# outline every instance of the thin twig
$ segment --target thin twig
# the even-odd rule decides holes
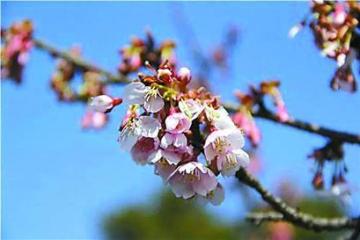
[[[256,215],[256,221],[280,221],[282,216],[282,220],[289,222],[297,226],[307,229],[317,231],[333,231],[345,229],[354,229],[359,225],[360,219],[353,219],[344,217],[338,218],[326,218],[316,217],[309,214],[304,213],[288,205],[281,199],[272,195],[269,191],[264,188],[259,181],[255,179],[252,175],[245,170],[242,168],[237,172],[236,177],[243,183],[257,191],[261,196],[263,200],[269,204],[278,214],[271,213],[270,215],[262,214],[264,216]],[[250,217],[250,219],[255,217],[254,216]]]
[[[296,119],[293,118],[287,121],[283,122],[278,119],[276,115],[275,115],[269,111],[265,110],[261,110],[253,113],[254,117],[265,119],[276,123],[294,128],[305,131],[311,133],[323,136],[336,141],[339,142],[358,144],[360,145],[360,135],[339,131],[324,127]],[[236,112],[239,107],[229,104],[224,104],[225,108],[230,112]]]
[[[338,131],[323,127],[313,124],[298,120],[292,119],[288,121],[284,122],[280,122],[275,115],[268,111],[259,111],[252,114],[256,117],[264,119],[284,125],[288,126],[308,132],[320,135],[340,142],[344,142],[356,144],[360,144],[360,135],[343,132]],[[62,58],[72,63],[78,67],[84,70],[93,70],[98,72],[103,75],[107,79],[103,82],[106,84],[125,84],[131,81],[125,76],[119,75],[115,75],[108,71],[102,68],[90,63],[82,58],[73,56],[66,51],[60,50],[43,41],[38,39],[34,39],[34,44],[38,49],[43,50],[49,53],[53,56],[57,57]],[[230,112],[236,112],[239,107],[229,104],[225,104],[226,109]]]
[[[76,57],[65,51],[60,50],[41,40],[37,39],[33,39],[34,45],[36,47],[41,50],[43,50],[51,54],[52,56],[64,59],[65,60],[72,63],[82,70],[89,70],[96,71],[103,75],[106,79],[104,82],[106,84],[124,84],[129,82],[129,79],[125,76],[119,75],[115,75],[110,72],[103,69],[95,65],[88,62],[82,58],[78,57]]]

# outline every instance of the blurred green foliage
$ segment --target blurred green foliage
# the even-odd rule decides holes
[[[106,239],[142,240],[149,239],[172,239],[174,240],[193,239],[275,239],[280,240],[293,239],[307,239],[311,240],[330,239],[336,239],[339,235],[339,233],[330,232],[316,233],[302,229],[293,227],[288,224],[282,223],[270,223],[257,226],[240,220],[236,223],[227,223],[223,221],[221,217],[208,213],[203,207],[198,205],[195,201],[185,201],[174,197],[172,193],[165,192],[157,196],[150,204],[129,207],[117,212],[111,214],[104,219],[103,229]],[[303,210],[318,216],[331,217],[341,216],[341,212],[335,202],[310,199],[305,199],[299,202],[298,207]],[[264,211],[264,208],[257,208],[253,211]]]

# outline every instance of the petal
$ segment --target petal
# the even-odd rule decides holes
[[[166,150],[162,150],[162,156],[167,160],[169,164],[177,165],[177,164],[181,161],[182,157],[183,156],[178,153],[170,151],[165,149]]]
[[[157,149],[159,144],[159,140],[156,138],[150,138],[142,137],[133,147],[131,150],[131,154],[134,161],[139,164],[142,165],[146,165],[144,164],[149,163],[150,155],[151,157],[153,153],[157,152]]]
[[[148,100],[144,102],[144,107],[147,112],[154,113],[159,112],[164,106],[164,101],[160,95],[156,95],[156,96],[153,97],[153,96],[148,99]]]
[[[228,134],[227,138],[229,143],[231,144],[231,148],[234,149],[240,149],[244,147],[245,141],[243,134],[240,130],[236,128],[237,129],[230,130],[229,132],[229,129],[227,134]]]
[[[125,150],[126,151],[130,151],[133,146],[134,146],[137,141],[139,137],[139,136],[136,131],[134,131],[124,128],[123,132],[122,130],[118,139],[118,140],[121,146],[121,148]]]
[[[176,136],[172,134],[168,133],[167,133],[162,137],[161,142],[161,146],[162,148],[166,148],[174,143]]]
[[[184,173],[189,174],[194,171],[194,169],[198,167],[197,162],[189,162],[187,163],[182,165],[178,167],[177,171],[180,173]]]
[[[159,161],[159,159],[160,161],[162,157],[162,153],[161,149],[158,149],[158,150],[154,152],[149,156],[148,161],[152,163],[155,163]]]
[[[173,115],[168,116],[165,121],[166,129],[169,131],[176,129],[177,126],[179,122],[179,119],[172,114]]]
[[[174,113],[167,117],[165,121],[167,131],[176,134],[182,133],[185,131],[189,130],[191,126],[191,122],[189,118],[184,114],[180,112],[178,113]]]
[[[226,169],[224,167],[221,171],[222,176],[227,177],[234,176],[239,169],[240,169],[240,165],[235,166],[237,167],[229,168]]]
[[[233,150],[232,152],[237,155],[236,156],[237,160],[242,167],[246,167],[248,166],[250,162],[250,158],[248,154],[243,150],[241,149],[236,149],[238,150]]]
[[[100,128],[104,126],[106,124],[107,120],[107,115],[105,113],[99,112],[94,112],[93,116],[92,117],[92,123],[94,128]]]
[[[175,137],[175,141],[173,143],[174,146],[177,147],[181,148],[182,147],[186,147],[187,145],[187,139],[185,135],[183,134],[176,134]]]
[[[217,185],[218,184],[215,176],[209,168],[208,171],[209,172],[200,175],[200,179],[193,184],[193,188],[196,193],[200,195],[205,196],[211,191],[215,189]]]
[[[177,173],[176,174],[172,175],[168,181],[173,192],[176,196],[177,197],[181,197],[185,199],[188,199],[195,195],[195,193],[192,188],[191,184],[188,183],[184,181],[182,176]]]
[[[157,137],[158,134],[160,129],[161,129],[161,125],[159,121],[156,119],[152,117],[148,116],[141,116],[139,119],[139,124],[141,127],[141,132],[142,136],[147,137],[153,137],[151,138]]]
[[[218,119],[214,120],[213,123],[215,127],[215,128],[220,130],[223,129],[236,128],[236,127],[232,119],[227,115],[225,116],[223,116]]]
[[[89,109],[93,111],[102,112],[104,113],[113,107],[113,100],[110,96],[104,95],[99,95],[101,96],[92,97],[89,103]]]
[[[213,161],[216,156],[216,153],[212,146],[213,145],[209,145],[204,148],[205,157],[208,163],[209,163],[210,165],[211,161]]]
[[[148,87],[147,87],[142,83],[137,81],[129,84],[124,88],[124,95],[123,93],[124,99],[124,103],[129,104],[127,105],[134,104],[138,104],[142,105],[144,102],[145,97],[147,90],[148,92]]]
[[[238,159],[236,154],[232,153],[231,153],[227,155],[227,158],[222,161],[222,165],[221,174],[224,176],[234,176],[236,172],[240,169],[242,162]],[[231,161],[228,159],[231,158]]]

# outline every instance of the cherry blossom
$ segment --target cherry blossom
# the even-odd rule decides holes
[[[217,183],[216,177],[213,172],[200,163],[196,162],[190,162],[180,166],[169,176],[168,181],[172,190],[177,197],[181,197],[185,199],[188,199],[198,194],[205,197],[212,191],[216,189]]]
[[[143,105],[146,111],[153,113],[160,111],[164,106],[164,101],[159,92],[157,88],[153,87],[146,86],[141,82],[136,81],[129,84],[125,87],[124,92],[124,100],[126,104],[136,104]]]
[[[204,146],[204,150],[207,161],[211,164],[214,160],[216,163],[217,169],[221,172],[223,176],[230,176],[235,175],[236,172],[241,166],[246,167],[249,163],[250,160],[248,154],[242,149],[244,146],[244,139],[243,135],[239,129],[235,128],[230,128],[223,130],[217,130],[211,133],[207,138]]]
[[[98,129],[103,127],[107,122],[107,115],[101,112],[94,112],[90,110],[86,112],[81,121],[81,125],[83,129],[93,128]]]
[[[122,103],[122,99],[118,98],[111,98],[110,96],[104,95],[99,95],[101,96],[94,97],[90,100],[89,107],[90,109],[94,111],[101,112],[105,113],[110,111],[116,106]]]
[[[254,119],[249,112],[245,109],[243,109],[233,115],[232,118],[233,122],[244,131],[245,134],[249,139],[253,145],[253,146],[257,146],[260,142],[261,138],[261,134],[259,129],[256,124]]]
[[[177,75],[179,79],[179,81],[180,81],[185,84],[189,83],[191,79],[191,73],[189,69],[185,67],[181,67],[183,68],[180,68],[177,74]]]
[[[165,121],[166,127],[166,131],[170,133],[177,134],[182,133],[190,129],[191,125],[191,121],[186,115],[181,112],[177,112],[179,113],[173,113],[167,117]]]
[[[151,163],[154,155],[153,155],[157,150],[159,146],[159,140],[157,137],[153,138],[149,137],[141,137],[135,144],[131,149],[131,153],[133,160],[137,163],[141,165],[145,165],[147,163]]]
[[[156,138],[161,128],[161,126],[160,122],[156,119],[149,116],[141,116],[140,118],[136,119],[131,118],[123,127],[120,133],[119,139],[118,139],[120,144],[123,149],[127,150],[131,150],[131,149],[136,143],[139,139],[141,137]]]

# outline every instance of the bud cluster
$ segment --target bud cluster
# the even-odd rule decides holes
[[[313,187],[318,190],[324,189],[324,176],[323,172],[326,162],[334,164],[334,168],[331,179],[331,191],[336,195],[341,195],[344,193],[349,194],[349,190],[346,183],[345,175],[347,171],[346,165],[343,159],[344,157],[344,151],[341,143],[332,141],[331,141],[324,146],[324,147],[316,149],[307,157],[314,159],[316,168],[314,176],[312,182]]]
[[[236,125],[244,130],[245,134],[251,142],[254,148],[259,144],[261,137],[260,131],[257,126],[253,117],[251,113],[263,111],[269,111],[265,108],[264,101],[264,97],[269,95],[276,109],[275,115],[280,122],[286,122],[290,118],[283,100],[279,89],[280,83],[279,81],[265,81],[260,83],[259,87],[257,88],[254,86],[250,86],[249,93],[243,93],[237,90],[235,94],[240,104],[238,111],[231,117]]]
[[[315,38],[315,43],[321,50],[322,55],[331,59],[334,59],[337,63],[338,67],[331,81],[330,87],[335,90],[342,89],[352,92],[356,92],[356,81],[350,65],[356,56],[357,57],[359,49],[353,46],[355,41],[355,35],[357,34],[355,30],[359,23],[357,18],[360,13],[360,4],[355,1],[329,1],[315,0],[311,2],[311,11],[313,16],[309,22],[309,25]],[[302,22],[294,26],[289,32],[289,37],[294,37],[307,23],[306,17]]]
[[[130,152],[134,161],[141,165],[152,165],[155,170],[155,174],[159,175],[165,183],[169,185],[176,196],[186,199],[195,197],[204,201],[208,201],[216,205],[220,203],[224,196],[224,191],[217,179],[216,175],[233,176],[241,166],[246,167],[250,160],[248,154],[243,150],[244,144],[244,139],[242,131],[236,127],[225,109],[221,105],[218,99],[203,88],[192,90],[188,89],[188,85],[191,79],[190,69],[182,68],[177,71],[165,63],[158,70],[152,69],[153,75],[139,74],[139,78],[125,87],[123,99],[125,104],[130,105],[120,128],[119,142],[122,148]],[[90,105],[99,107],[106,105],[97,103],[98,96],[91,101]]]
[[[22,80],[22,75],[24,66],[28,59],[29,52],[33,45],[32,39],[33,27],[31,21],[25,20],[20,22],[16,22],[8,29],[1,29],[1,37],[2,41],[1,50],[1,79],[8,78],[13,80],[19,84]]]
[[[141,67],[145,66],[145,62],[147,61],[153,66],[158,66],[166,60],[171,64],[175,64],[175,51],[174,53],[175,43],[170,40],[166,40],[161,43],[159,47],[156,46],[155,41],[151,33],[147,32],[145,40],[137,37],[133,37],[130,44],[120,49],[120,54],[122,57],[122,61],[118,68],[119,72],[123,75],[127,75],[131,73],[138,72]]]

